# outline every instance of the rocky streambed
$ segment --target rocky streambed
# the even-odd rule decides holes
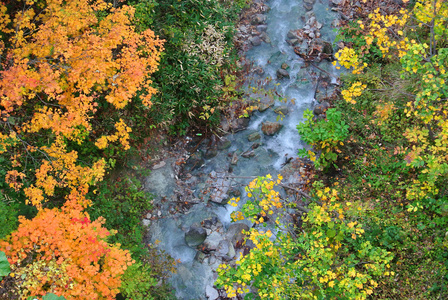
[[[230,215],[236,208],[226,204],[233,197],[240,197],[243,204],[246,199],[244,186],[257,176],[283,174],[286,190],[281,191],[284,198],[291,197],[287,190],[301,190],[312,170],[305,160],[298,159],[296,154],[299,148],[308,147],[302,143],[295,127],[302,120],[304,109],[314,109],[317,118],[323,118],[330,104],[326,101],[337,87],[337,74],[331,62],[333,58],[333,41],[336,35],[334,28],[338,15],[334,10],[335,1],[319,0],[272,0],[267,2],[255,1],[245,13],[237,29],[236,44],[241,51],[241,63],[252,70],[246,80],[246,100],[256,107],[250,118],[232,118],[221,123],[222,131],[230,133],[224,136],[215,135],[205,138],[194,136],[180,140],[173,146],[175,155],[166,155],[153,164],[151,174],[144,180],[145,189],[155,195],[153,212],[149,213],[142,222],[148,229],[147,242],[154,244],[181,262],[177,265],[177,272],[170,277],[178,299],[224,299],[226,295],[213,287],[217,276],[215,270],[221,263],[231,261],[250,250],[250,245],[243,245],[243,232],[253,226],[248,222],[231,223]],[[300,220],[300,211],[291,220]]]

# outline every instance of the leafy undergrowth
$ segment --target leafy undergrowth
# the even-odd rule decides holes
[[[273,224],[275,231],[251,229],[245,242],[254,245],[248,255],[239,257],[235,263],[221,265],[217,285],[226,290],[229,295],[241,294],[249,299],[448,299],[448,197],[446,184],[448,177],[448,91],[446,83],[448,79],[448,2],[439,0],[391,1],[363,0],[354,4],[350,1],[341,2],[340,11],[352,20],[343,22],[339,37],[345,44],[336,55],[340,67],[350,69],[350,73],[341,78],[342,86],[340,96],[334,99],[324,118],[315,118],[308,112],[305,116],[306,121],[297,127],[303,139],[313,146],[312,150],[299,153],[315,162],[318,171],[312,189],[304,202],[289,201],[290,208],[284,209],[285,201],[279,201],[273,186],[281,181],[260,177],[246,188],[250,197],[254,195],[259,198],[256,202],[249,201],[235,219],[255,219],[258,227],[275,208],[289,213],[295,208],[295,213],[302,215],[303,224]]]

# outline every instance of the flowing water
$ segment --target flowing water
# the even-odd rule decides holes
[[[176,290],[176,298],[181,299],[206,299],[205,291],[213,286],[216,276],[213,271],[222,260],[212,257],[202,258],[196,249],[188,246],[185,241],[185,233],[193,224],[198,226],[206,219],[216,217],[219,221],[215,227],[223,227],[219,229],[224,237],[225,229],[230,225],[230,213],[236,209],[229,205],[222,205],[209,201],[203,191],[222,174],[229,174],[229,167],[231,167],[232,180],[226,183],[240,189],[243,202],[245,197],[243,186],[251,180],[247,177],[278,173],[286,157],[297,157],[298,149],[306,146],[301,142],[295,126],[303,120],[303,112],[313,107],[317,78],[321,71],[313,67],[305,67],[304,61],[293,51],[293,47],[286,42],[288,31],[305,27],[305,11],[302,0],[272,0],[265,3],[271,8],[267,14],[267,33],[271,41],[270,45],[264,42],[248,51],[246,55],[253,63],[255,67],[259,67],[265,72],[252,74],[248,77],[247,85],[257,85],[257,91],[250,96],[254,98],[260,97],[261,90],[276,90],[286,102],[277,101],[274,106],[286,105],[290,111],[280,122],[284,126],[276,136],[265,136],[261,133],[261,122],[271,121],[275,122],[278,116],[272,109],[261,112],[256,112],[252,115],[247,129],[226,137],[231,143],[231,147],[221,151],[214,157],[204,161],[201,167],[190,172],[192,176],[188,179],[194,185],[192,198],[202,199],[185,213],[169,213],[169,202],[173,200],[177,178],[172,169],[175,160],[167,160],[166,167],[154,171],[146,180],[145,186],[158,197],[161,213],[151,224],[149,236],[152,243],[157,241],[159,249],[164,250],[174,258],[182,261],[177,266],[177,273],[171,277],[171,284]],[[330,10],[328,0],[317,0],[313,10],[315,17],[323,26],[320,30],[322,40],[333,42],[336,34],[330,23],[338,16]],[[240,153],[249,149],[253,143],[248,141],[247,136],[254,132],[260,132],[260,146],[254,150],[253,157],[247,158],[240,157],[237,164],[230,166],[230,159],[233,153]],[[289,66],[290,79],[276,80],[276,72],[285,63]],[[336,71],[330,62],[323,61],[318,64],[319,68],[336,75]],[[200,145],[198,151],[205,151],[205,145]],[[265,80],[270,77],[274,80]]]

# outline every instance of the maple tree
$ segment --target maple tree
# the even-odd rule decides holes
[[[100,218],[94,221],[90,220],[89,216],[78,203],[78,199],[71,197],[60,210],[56,208],[40,210],[37,216],[31,220],[20,217],[20,227],[6,239],[0,242],[0,249],[5,252],[11,265],[11,277],[15,278],[15,286],[19,291],[21,299],[30,296],[42,296],[50,292],[67,297],[72,297],[76,299],[114,299],[121,284],[121,278],[128,266],[134,263],[128,251],[119,249],[118,245],[111,245],[107,243],[106,239],[110,232],[103,227],[104,219]]]
[[[106,151],[111,148],[127,151],[130,147],[130,129],[124,110],[130,102],[138,102],[148,108],[152,105],[151,98],[155,93],[150,76],[157,68],[163,42],[149,29],[137,33],[133,25],[135,8],[126,5],[116,8],[102,0],[76,0],[72,1],[52,0],[0,1],[0,31],[2,38],[0,44],[0,154],[4,163],[1,170],[6,184],[17,194],[25,195],[27,203],[38,208],[37,217],[30,219],[19,217],[19,228],[0,242],[0,247],[6,254],[11,264],[12,277],[21,297],[44,295],[49,292],[77,299],[113,299],[118,292],[124,272],[133,262],[128,252],[120,249],[120,244],[111,245],[106,241],[110,233],[103,225],[104,219],[100,217],[92,222],[84,209],[92,203],[86,196],[90,187],[102,180],[108,166],[114,165]],[[61,199],[66,200],[61,208],[47,209],[48,202],[54,200],[53,206],[61,206]]]
[[[89,163],[80,163],[78,152],[73,148],[93,140],[96,147],[101,150],[114,143],[124,150],[129,148],[129,127],[122,118],[118,119],[108,134],[101,124],[93,121],[106,105],[120,111],[138,94],[140,100],[146,107],[151,107],[151,97],[156,91],[151,85],[150,74],[156,70],[163,43],[148,29],[137,34],[132,24],[135,9],[126,5],[116,9],[102,0],[90,1],[86,0],[64,1],[56,0],[40,1],[28,0],[8,5],[0,4],[0,31],[3,37],[0,49],[2,68],[0,76],[1,152],[10,154],[10,165],[5,180],[15,190],[23,189],[30,203],[39,207],[60,188],[86,193],[89,186],[103,178],[107,161],[98,158]],[[34,175],[29,172],[31,163],[36,171]]]

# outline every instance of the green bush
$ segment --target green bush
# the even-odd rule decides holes
[[[146,252],[143,244],[144,229],[141,224],[142,215],[152,209],[152,199],[150,195],[142,190],[140,181],[131,175],[122,171],[121,177],[116,176],[112,176],[97,184],[97,192],[89,195],[93,202],[93,205],[87,209],[92,219],[96,219],[101,216],[106,219],[105,227],[118,232],[111,237],[110,243],[120,243],[124,249],[129,249],[134,257],[139,257]]]
[[[348,136],[348,130],[349,126],[343,121],[341,112],[333,108],[331,108],[326,111],[326,120],[314,120],[313,114],[309,109],[304,112],[305,121],[297,125],[297,129],[303,141],[312,146],[314,150],[320,152],[319,158],[316,161],[315,154],[311,151],[304,149],[299,149],[299,155],[308,157],[315,162],[316,167],[324,169],[334,165],[338,157],[339,147]]]
[[[229,2],[222,1],[190,0],[183,1],[171,0],[157,2],[149,0],[134,4],[138,21],[136,25],[139,30],[144,30],[149,27],[158,35],[165,40],[164,51],[160,63],[159,70],[154,75],[154,85],[159,91],[153,98],[153,108],[147,114],[154,125],[168,127],[172,134],[185,134],[190,126],[204,127],[218,124],[220,103],[223,93],[222,89],[224,85],[222,71],[233,66],[232,61],[236,58],[232,40],[234,23],[241,8],[246,5],[245,1]]]

